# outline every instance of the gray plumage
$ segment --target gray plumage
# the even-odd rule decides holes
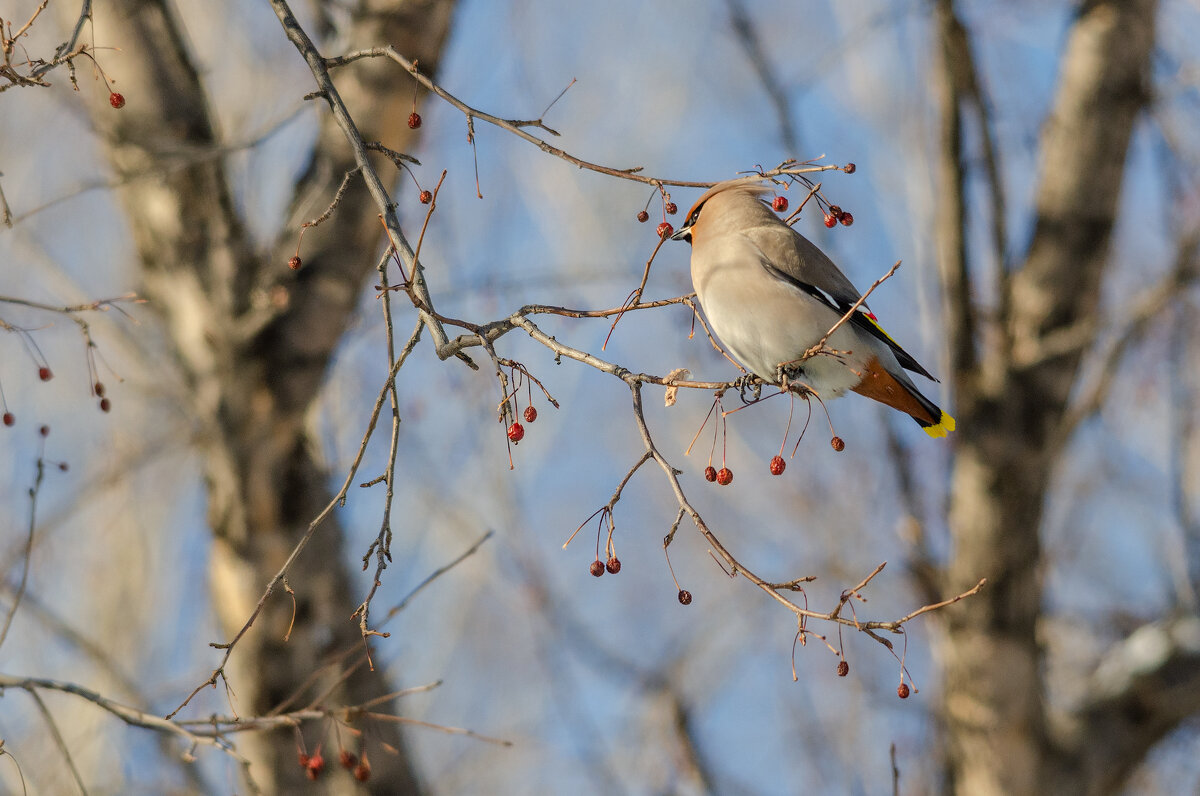
[[[685,225],[672,237],[692,242],[691,274],[694,288],[711,327],[724,346],[746,368],[763,379],[776,383],[781,364],[794,362],[819,341],[862,294],[821,250],[782,221],[760,197],[772,190],[756,181],[735,180],[716,185],[700,198],[689,213]],[[873,317],[861,308],[826,341],[839,354],[814,356],[792,371],[824,399],[837,398],[851,389],[912,415],[933,437],[953,429],[953,420],[917,390],[905,369],[933,378],[874,322]]]

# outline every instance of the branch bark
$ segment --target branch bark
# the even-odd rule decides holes
[[[1098,796],[1120,792],[1124,781],[1139,767],[1152,747],[1186,719],[1200,712],[1200,616],[1188,614],[1141,626],[1103,658],[1090,678],[1088,701],[1076,708],[1054,735],[1058,751],[1044,787],[1046,792],[1075,792]]]
[[[1039,568],[1042,552],[1039,536],[1043,506],[1056,461],[1066,441],[1057,433],[1066,419],[1085,346],[1048,350],[1056,337],[1088,320],[1096,308],[1109,251],[1127,153],[1135,121],[1145,105],[1157,3],[1152,0],[1097,0],[1083,4],[1069,31],[1060,66],[1059,85],[1042,141],[1035,232],[1024,262],[1011,276],[1009,296],[1001,296],[1000,305],[1009,313],[1000,319],[1013,345],[988,348],[985,379],[956,377],[959,429],[951,492],[950,527],[955,552],[945,574],[945,588],[953,592],[986,575],[990,588],[945,616],[945,687],[939,709],[948,735],[947,764],[951,791],[963,794],[1029,794],[1042,792],[1072,753],[1057,747],[1048,726],[1037,623],[1042,607]],[[956,363],[971,365],[965,347],[975,339],[956,341]],[[970,302],[969,292],[952,283],[949,302]],[[954,333],[977,332],[961,319]],[[948,236],[941,248],[954,251],[957,239]],[[969,317],[969,308],[961,307],[950,318]]]

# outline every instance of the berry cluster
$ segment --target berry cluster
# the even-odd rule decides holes
[[[601,562],[598,558],[592,562],[589,568],[589,572],[595,577],[602,577],[606,572],[610,574],[616,574],[620,572],[622,566],[620,560],[615,555],[611,555],[605,562]]]
[[[107,413],[111,411],[111,401],[105,394],[106,390],[105,385],[97,379],[92,389],[95,396],[99,399],[98,406],[101,411]],[[0,422],[6,427],[13,427],[16,423],[16,415],[8,409],[7,405],[3,398],[3,391],[0,389],[0,403],[4,410],[0,417]],[[54,373],[48,365],[43,364],[38,367],[38,378],[43,382],[48,382],[54,378]],[[48,427],[41,426],[42,434],[44,437],[48,432]],[[94,370],[94,363],[89,359],[89,368]]]
[[[663,193],[661,194],[663,202],[663,221],[657,226],[656,231],[660,239],[666,238],[674,233],[674,227],[664,218],[668,215],[674,215],[678,212],[678,208],[677,204],[670,200],[669,194]],[[639,223],[645,223],[649,220],[650,215],[646,207],[636,213],[636,218]]]
[[[844,226],[851,226],[854,222],[854,217],[850,212],[842,210],[838,205],[830,205],[828,211],[824,216],[824,225],[828,228],[832,228],[840,222]]]

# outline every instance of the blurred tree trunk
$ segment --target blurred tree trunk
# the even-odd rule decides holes
[[[1098,684],[1097,699],[1063,722],[1051,717],[1046,697],[1044,654],[1038,635],[1042,604],[1042,550],[1039,537],[1047,491],[1076,420],[1073,402],[1083,358],[1094,350],[1102,324],[1095,319],[1134,125],[1150,98],[1150,64],[1155,38],[1156,0],[1099,0],[1082,3],[1065,38],[1056,96],[1042,133],[1034,233],[1022,262],[1007,267],[1002,233],[996,243],[998,308],[994,320],[977,311],[966,254],[962,113],[973,105],[986,122],[986,103],[980,99],[967,33],[955,15],[953,0],[939,0],[936,10],[942,119],[940,197],[947,207],[938,230],[958,419],[949,521],[954,554],[943,575],[945,589],[962,592],[984,575],[990,580],[983,593],[944,615],[944,687],[939,719],[947,734],[947,790],[961,795],[1116,792],[1150,747],[1199,706],[1200,654],[1170,640],[1171,628],[1146,628],[1165,637],[1163,657],[1133,674],[1122,671]]]
[[[246,621],[263,590],[312,519],[331,497],[327,476],[311,453],[304,419],[381,250],[378,215],[360,181],[352,186],[333,217],[304,237],[304,269],[293,274],[286,264],[295,247],[299,218],[315,218],[326,207],[353,161],[342,135],[326,116],[306,169],[295,186],[291,227],[283,230],[273,251],[257,251],[239,216],[221,151],[224,145],[213,111],[220,98],[210,96],[170,0],[116,0],[97,17],[97,40],[118,44],[122,52],[105,63],[129,103],[119,114],[107,108],[95,116],[116,175],[127,183],[120,193],[143,270],[143,294],[164,320],[191,394],[188,416],[199,418],[212,534],[211,591],[227,639]],[[263,715],[290,698],[294,709],[325,693],[324,705],[353,705],[390,692],[385,678],[362,667],[339,687],[339,670],[327,669],[310,681],[330,653],[362,642],[350,614],[363,596],[363,581],[346,569],[342,530],[332,518],[321,527],[288,576],[298,604],[290,641],[283,642],[292,614],[291,601],[280,592],[234,652],[227,672],[233,706],[241,716]],[[347,10],[321,5],[323,34],[336,34],[339,52],[390,43],[434,72],[451,24],[454,0],[372,0],[353,4],[349,19],[335,31],[330,19],[344,19]],[[406,124],[415,86],[390,62],[366,60],[340,70],[334,78],[364,137],[402,151],[416,140]],[[289,731],[241,736],[238,748],[250,758],[254,782],[267,793],[314,792],[298,763],[295,737]],[[419,793],[418,777],[395,725],[376,725],[372,731],[372,790],[383,793]],[[330,792],[352,791],[357,785],[333,763],[321,781]],[[396,747],[398,754],[380,753],[379,740]],[[307,88],[296,86],[297,101]]]

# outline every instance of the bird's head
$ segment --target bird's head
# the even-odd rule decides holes
[[[755,176],[747,178],[740,178],[719,183],[713,186],[698,199],[689,211],[682,226],[671,236],[672,240],[686,241],[694,244],[697,229],[701,234],[719,224],[737,223],[748,220],[742,218],[742,213],[760,213],[767,208],[760,196],[771,192],[771,187],[761,184],[762,177]]]

